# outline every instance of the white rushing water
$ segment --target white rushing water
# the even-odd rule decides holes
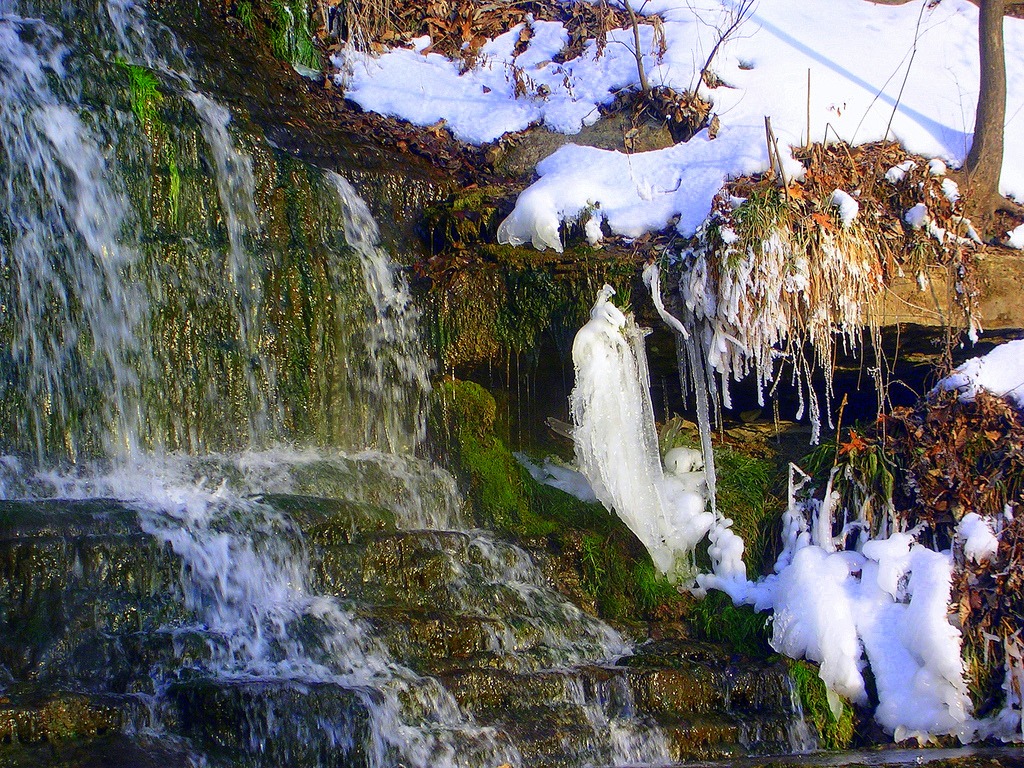
[[[13,295],[3,314],[15,330],[9,352],[25,406],[19,428],[39,456],[48,442],[61,439],[72,456],[85,447],[82,442],[101,442],[107,451],[133,447],[139,415],[134,407],[138,391],[138,339],[146,318],[146,302],[137,286],[122,276],[138,260],[138,252],[125,243],[124,230],[132,226],[132,212],[116,175],[110,175],[103,149],[109,139],[82,119],[76,80],[67,70],[68,51],[58,30],[45,22],[6,11],[0,14],[0,156],[9,169],[0,185],[0,202],[8,235],[0,241],[0,251]],[[113,395],[97,407],[89,398],[91,390],[109,387]],[[84,423],[89,429],[74,429]]]
[[[119,499],[138,512],[143,530],[169,546],[181,563],[180,582],[185,604],[198,623],[167,627],[168,631],[202,637],[209,652],[205,660],[189,662],[191,675],[206,675],[220,684],[331,685],[356,694],[370,713],[368,738],[363,745],[372,766],[403,764],[420,768],[470,768],[480,765],[521,764],[518,752],[499,731],[476,725],[462,714],[454,698],[436,680],[420,676],[395,662],[367,626],[335,599],[311,589],[309,556],[301,533],[293,521],[262,499],[263,494],[312,493],[345,487],[349,501],[372,504],[382,496],[393,500],[397,524],[407,527],[458,525],[461,503],[450,475],[421,461],[371,453],[350,455],[280,449],[236,455],[172,456],[117,463],[104,472],[94,467],[75,473],[45,472],[34,474],[11,457],[0,463],[0,489],[5,499]],[[339,736],[331,719],[309,724],[309,738],[328,743]],[[269,714],[257,727],[263,736],[280,738],[286,725]],[[157,690],[183,673],[170,668]]]

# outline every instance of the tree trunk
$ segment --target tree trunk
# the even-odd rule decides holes
[[[999,184],[1003,159],[1006,100],[1006,82],[1003,27],[1005,0],[980,0],[979,40],[980,62],[980,90],[977,107],[973,140],[965,165],[965,171],[973,193],[973,206],[982,217],[990,216],[1000,204]]]

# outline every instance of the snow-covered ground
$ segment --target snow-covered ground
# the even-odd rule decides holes
[[[768,168],[764,121],[769,116],[790,173],[800,173],[787,148],[805,143],[809,123],[811,141],[842,139],[853,144],[894,137],[910,151],[960,166],[970,146],[979,80],[976,7],[966,0],[913,0],[901,6],[880,5],[861,0],[757,0],[749,17],[717,52],[711,68],[725,85],[700,92],[711,100],[722,127],[714,141],[704,131],[688,143],[655,152],[631,154],[573,146],[564,147],[537,167],[541,180],[525,191],[502,233],[504,240],[559,248],[558,222],[588,216],[597,224],[602,217],[614,233],[629,236],[664,227],[677,215],[679,232],[691,235],[709,212],[712,198],[726,179]],[[614,32],[601,55],[593,43],[579,59],[557,65],[551,60],[568,39],[562,24],[537,21],[527,50],[514,57],[518,27],[484,45],[477,67],[460,74],[460,64],[424,50],[430,41],[419,39],[415,49],[396,49],[373,59],[350,51],[334,58],[347,96],[365,108],[429,126],[443,119],[457,138],[480,144],[536,123],[570,134],[599,119],[598,105],[609,103],[620,89],[636,87],[637,75],[631,31]],[[740,4],[735,0],[648,0],[642,10],[662,16],[666,48],[660,57],[652,27],[643,26],[641,44],[650,83],[684,91],[699,83],[697,73]],[[1024,201],[1024,142],[1013,138],[1024,136],[1024,19],[1005,19],[1008,96],[1002,191]],[[1011,242],[1024,245],[1024,231],[1018,231]]]
[[[971,398],[980,388],[1000,396],[1008,398],[1024,410],[1024,340],[1017,340],[1000,345],[984,356],[970,359],[939,383],[940,387],[947,390],[958,390],[963,398]]]

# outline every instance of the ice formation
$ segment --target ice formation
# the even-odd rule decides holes
[[[789,539],[772,575],[756,583],[726,585],[734,601],[752,604],[759,610],[773,610],[771,646],[789,657],[816,660],[834,712],[838,713],[842,698],[861,704],[870,704],[864,673],[869,666],[877,692],[876,721],[899,741],[909,738],[928,741],[939,735],[953,735],[966,742],[974,737],[980,725],[973,719],[960,650],[960,631],[949,622],[948,614],[953,562],[950,552],[936,552],[916,542],[917,531],[898,532],[862,543],[859,551],[836,549],[831,539],[822,542],[812,524],[823,508],[813,501],[792,501],[787,516]]]
[[[1024,680],[1024,664],[1008,667],[1007,708],[986,724],[973,719],[962,658],[960,632],[948,619],[954,557],[950,552],[937,552],[916,542],[920,530],[902,531],[882,524],[873,539],[865,533],[847,550],[847,536],[833,534],[840,501],[828,483],[822,500],[809,494],[809,477],[792,467],[789,507],[783,518],[783,550],[771,575],[756,582],[748,580],[742,559],[743,541],[730,529],[730,521],[706,510],[707,479],[699,472],[708,454],[688,448],[670,450],[660,463],[650,401],[642,330],[609,301],[614,291],[606,285],[573,346],[577,377],[572,402],[577,460],[599,499],[622,518],[648,548],[657,567],[678,577],[680,558],[707,536],[714,572],[693,575],[697,590],[720,589],[737,602],[772,611],[772,646],[789,657],[814,659],[836,715],[843,699],[866,705],[871,704],[865,673],[869,667],[877,693],[876,721],[899,741],[912,737],[925,742],[943,734],[967,742],[980,735],[1005,735],[1020,726],[1012,694],[1017,674]],[[986,522],[966,516],[958,530],[967,557],[978,560],[991,555],[998,543]],[[655,293],[655,305],[684,345],[695,350],[692,336],[662,307],[655,267],[645,277]],[[872,530],[866,519],[858,521],[863,532]]]
[[[656,566],[676,581],[689,578],[693,549],[716,523],[714,514],[706,510],[705,475],[696,468],[701,464],[693,453],[677,452],[670,454],[668,472],[662,466],[649,391],[649,378],[643,340],[646,332],[609,300],[615,291],[607,284],[600,292],[588,323],[578,331],[572,348],[577,380],[570,400],[576,456],[580,471],[588,478],[598,499],[608,508],[615,511],[648,549]]]

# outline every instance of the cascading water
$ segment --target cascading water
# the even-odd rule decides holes
[[[419,313],[414,306],[408,285],[378,243],[378,228],[368,208],[347,180],[332,172],[328,177],[336,190],[342,211],[342,221],[346,239],[360,259],[366,293],[370,300],[376,321],[366,325],[366,357],[370,370],[364,380],[366,388],[365,401],[385,403],[382,422],[372,421],[378,434],[367,436],[368,440],[394,450],[414,448],[426,436],[425,396],[429,390],[430,369],[422,355],[417,354]]]
[[[0,519],[53,515],[53,526],[105,526],[103,535],[59,546],[57,565],[22,575],[29,579],[67,578],[73,600],[125,575],[109,618],[86,604],[88,630],[52,622],[67,637],[27,664],[25,672],[60,688],[122,701],[129,733],[181,734],[202,750],[232,750],[238,765],[499,766],[525,764],[506,724],[479,726],[436,678],[415,673],[379,638],[369,611],[351,590],[371,588],[364,578],[333,584],[333,575],[359,550],[402,546],[404,529],[466,527],[453,479],[413,454],[424,438],[430,367],[421,352],[410,289],[379,243],[376,223],[351,185],[340,176],[301,165],[268,145],[200,87],[167,29],[149,20],[143,7],[124,0],[76,10],[74,30],[0,0],[0,336],[11,351],[0,359]],[[482,628],[477,652],[494,670],[561,677],[563,704],[574,709],[589,759],[619,764],[667,761],[664,742],[636,719],[625,681],[586,684],[570,665],[609,663],[630,649],[618,634],[549,588],[524,551],[480,533],[409,534],[421,546],[461,542],[447,567],[446,607]],[[237,708],[242,724],[221,729],[219,719]],[[130,552],[116,569],[108,566],[122,545]]]
[[[2,399],[6,438],[41,456],[57,445],[73,458],[83,452],[108,451],[133,442],[136,432],[139,341],[145,320],[145,306],[138,287],[123,278],[140,256],[122,235],[133,224],[125,191],[110,176],[101,147],[107,143],[102,131],[87,124],[78,109],[81,93],[59,31],[41,19],[25,19],[6,9],[0,16],[0,156],[9,170],[0,189],[0,207],[4,211],[0,253],[7,288],[0,320],[8,351]]]

